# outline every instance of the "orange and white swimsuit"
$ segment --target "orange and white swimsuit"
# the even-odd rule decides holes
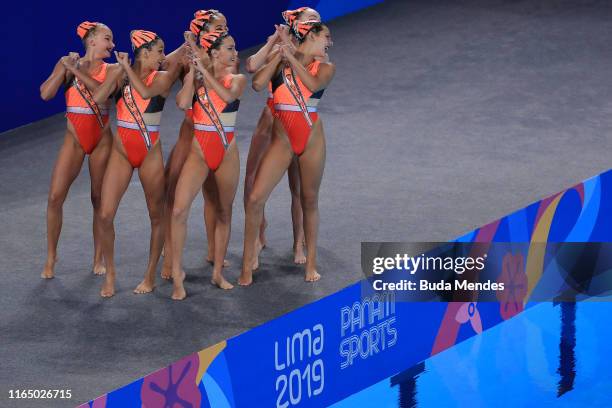
[[[274,113],[274,96],[272,90],[272,84],[271,80],[268,84],[268,95],[267,102],[266,102],[268,107],[272,113],[273,115]]]
[[[234,138],[234,129],[240,102],[239,98],[228,104],[212,89],[207,88],[203,85],[196,89],[192,110],[193,108],[194,135],[202,151],[207,165],[211,170],[215,171],[219,166],[223,160],[225,152],[228,148]],[[225,88],[230,88],[233,76],[229,75],[223,79],[222,83]]]
[[[94,102],[92,93],[85,85],[84,83],[75,77],[65,88],[66,108],[66,116],[75,129],[77,139],[86,154],[91,154],[99,142],[102,137],[102,130],[106,125],[108,121],[109,106],[107,101],[104,105],[99,105]],[[100,69],[92,78],[101,83],[106,79],[108,64],[102,63]]]
[[[128,160],[134,168],[139,168],[149,152],[159,139],[159,131],[162,112],[166,98],[160,95],[147,99],[142,98],[140,94],[128,83],[121,88],[117,95],[117,127],[119,136],[126,152]],[[159,71],[154,71],[145,78],[144,86],[150,86]]]
[[[313,125],[318,120],[317,106],[324,90],[321,90],[314,93],[305,86],[289,65],[285,65],[281,71],[273,77],[271,82],[273,95],[274,107],[273,112],[276,118],[280,120],[283,125],[292,147],[295,154],[301,155],[306,147]],[[305,68],[313,75],[317,75],[320,65],[320,61],[315,60]]]

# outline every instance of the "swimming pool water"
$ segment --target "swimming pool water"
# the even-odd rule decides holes
[[[333,406],[337,408],[354,407],[472,407],[493,406],[498,407],[551,406],[568,407],[573,406],[612,407],[612,301],[597,301],[573,303],[540,303],[513,318],[428,359],[343,400]]]

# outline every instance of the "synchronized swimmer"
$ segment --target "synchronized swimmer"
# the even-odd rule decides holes
[[[184,286],[185,273],[181,265],[189,209],[200,189],[204,196],[204,216],[208,246],[207,260],[213,264],[212,283],[222,289],[232,289],[233,285],[223,276],[231,228],[232,208],[239,180],[240,162],[234,130],[241,97],[248,79],[238,72],[239,60],[235,42],[229,31],[226,18],[220,11],[197,10],[180,47],[165,56],[163,40],[152,31],[135,30],[130,33],[134,63],[124,52],[115,52],[116,64],[106,64],[114,49],[113,34],[109,27],[100,22],[82,22],[76,30],[85,48],[84,58],[73,51],[60,59],[49,77],[39,88],[44,101],[53,98],[61,86],[65,86],[67,131],[52,174],[47,210],[47,259],[41,277],[53,279],[62,220],[63,202],[87,155],[91,180],[94,247],[93,273],[106,276],[100,294],[108,298],[115,294],[116,267],[114,261],[114,216],[136,168],[144,191],[151,224],[149,258],[143,281],[133,290],[141,294],[154,291],[159,258],[163,255],[162,278],[173,280],[172,299],[181,300],[187,296]],[[303,7],[283,12],[284,25],[278,25],[263,47],[246,61],[246,70],[254,75],[251,86],[257,91],[267,88],[270,94],[251,140],[246,169],[244,201],[246,215],[242,269],[238,284],[251,285],[260,253],[266,244],[264,206],[272,190],[288,170],[292,198],[294,263],[305,264],[305,281],[317,281],[320,277],[316,265],[316,246],[318,231],[318,193],[325,161],[325,141],[322,125],[317,113],[317,103],[336,72],[334,65],[328,62],[327,50],[332,44],[329,29],[322,23],[318,11]],[[177,141],[164,168],[159,131],[164,104],[172,86],[180,78],[182,86],[176,97],[177,106],[186,112]],[[109,123],[110,98],[116,100],[117,135],[113,137]]]

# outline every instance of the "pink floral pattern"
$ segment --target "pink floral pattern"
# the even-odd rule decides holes
[[[199,366],[199,358],[197,353],[194,353],[165,368],[145,377],[142,385],[141,392],[142,407],[187,408],[200,407],[201,401],[201,394],[196,382]]]
[[[468,302],[470,303],[465,303],[459,307],[455,319],[458,323],[463,324],[469,321],[473,330],[478,334],[482,333],[482,325],[481,321],[480,314],[476,306],[476,302]]]
[[[502,261],[502,271],[497,281],[504,284],[504,291],[497,291],[497,297],[500,302],[500,313],[503,319],[506,320],[522,312],[524,308],[524,300],[527,294],[528,280],[525,271],[525,263],[522,253],[513,254],[507,252]]]

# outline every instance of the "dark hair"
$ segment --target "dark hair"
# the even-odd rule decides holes
[[[157,36],[152,40],[153,41],[148,42],[137,48],[133,50],[135,60],[136,59],[137,59],[143,49],[150,50],[161,40],[161,37]]]
[[[210,44],[208,47],[202,47],[202,39],[197,43],[201,48],[205,48],[208,54],[211,55],[212,50],[218,49],[226,38],[231,35],[227,32],[222,32],[214,31],[212,32],[208,32],[201,34],[203,35],[216,36],[216,38],[211,42],[207,39]]]
[[[313,33],[318,34],[328,27],[324,23],[320,22],[301,22],[306,24],[311,27],[307,31],[303,32],[300,32],[299,27],[300,23],[296,23],[295,32],[299,43],[302,44],[305,40],[308,34]]]
[[[203,32],[209,31],[212,20],[215,20],[221,18],[219,17],[224,15],[218,10],[214,9],[209,9],[208,11],[209,15],[209,19],[203,21],[202,29],[201,29],[199,35]]]

